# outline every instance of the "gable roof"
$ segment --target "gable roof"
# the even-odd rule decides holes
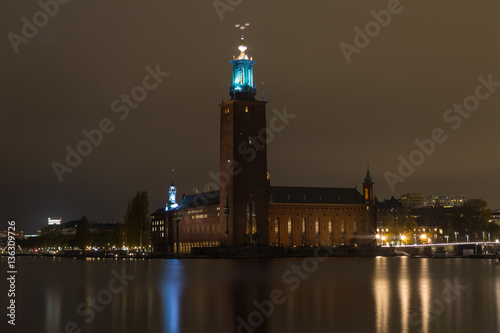
[[[364,204],[364,197],[355,188],[332,188],[310,187],[296,187],[270,186],[271,198],[271,203],[291,203],[314,204]]]

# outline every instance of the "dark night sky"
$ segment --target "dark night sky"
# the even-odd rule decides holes
[[[211,181],[209,173],[219,168],[219,107],[222,83],[227,100],[227,84],[231,77],[231,67],[228,62],[238,52],[239,32],[232,26],[248,21],[252,24],[246,35],[249,55],[255,57],[255,82],[264,82],[269,118],[274,108],[298,115],[268,146],[268,165],[273,185],[350,187],[362,183],[368,155],[378,199],[411,192],[459,194],[486,200],[492,209],[500,209],[500,160],[498,156],[500,87],[455,131],[442,119],[445,111],[474,93],[480,75],[500,81],[498,36],[500,3],[495,1],[438,0],[401,1],[402,12],[392,16],[391,22],[348,64],[338,45],[342,42],[353,44],[355,26],[363,28],[373,18],[369,12],[387,8],[388,1],[310,1],[244,0],[220,20],[211,1],[154,1],[108,0],[70,1],[15,55],[7,36],[10,31],[20,35],[23,15],[31,19],[40,8],[35,0],[16,1],[8,0],[0,3],[2,40],[0,44],[2,61],[1,118],[1,222],[16,218],[19,227],[30,233],[45,224],[49,216],[72,220],[85,215],[97,222],[121,222],[128,201],[139,189],[148,191],[151,211],[165,204],[173,167],[180,196]],[[449,138],[403,183],[398,183],[393,194],[384,178],[386,171],[397,172],[399,154],[407,157],[416,147],[414,140],[428,138],[434,128],[443,128]],[[81,131],[96,128],[103,117],[111,119],[116,128],[60,183],[51,167],[53,161],[64,163],[67,144],[74,148],[84,137]],[[112,102],[142,82],[147,67],[157,65],[170,75],[123,121],[109,108]]]

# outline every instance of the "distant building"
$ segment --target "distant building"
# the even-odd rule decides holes
[[[421,193],[409,193],[402,195],[400,199],[400,203],[406,208],[412,208],[410,209],[422,207],[424,206],[424,199]]]
[[[59,234],[76,234],[76,223],[79,221],[74,221],[62,222],[62,218],[58,219],[50,219],[49,217],[49,222],[47,226],[42,227],[42,229],[37,231],[38,236],[42,236],[48,233],[55,232]]]
[[[54,233],[65,235],[76,235],[77,226],[80,220],[74,220],[58,224],[54,224],[47,226],[43,227],[42,229],[37,231],[37,235],[42,236],[46,234],[56,232]],[[112,230],[117,225],[112,223],[92,223],[88,226],[92,234],[104,232],[108,230]]]
[[[494,223],[498,225],[500,225],[500,209],[498,210],[496,210],[492,211],[492,215],[490,220],[489,221],[490,223]]]
[[[388,223],[393,221],[397,223],[403,216],[405,209],[401,202],[392,196],[390,199],[385,199],[384,201],[376,203],[376,218],[377,224],[376,222],[377,229],[381,229],[381,230],[386,228]]]
[[[430,207],[440,207],[445,208],[460,207],[464,205],[470,198],[466,196],[454,195],[432,195],[425,197],[420,193],[408,193],[401,196],[400,199],[401,204],[406,208],[415,209],[413,208]]]
[[[48,221],[48,225],[50,226],[57,225],[61,225],[62,221],[62,218],[56,219],[51,219],[49,216]]]
[[[437,207],[449,208],[456,207],[460,207],[464,205],[469,199],[467,196],[451,195],[432,195],[428,197],[426,202],[424,206]]]
[[[2,247],[2,248],[7,245],[8,241],[9,231],[7,230],[0,230],[0,247]],[[25,239],[25,232],[22,230],[20,230],[16,229],[16,232],[15,230],[14,235],[15,239]]]
[[[18,239],[24,239],[25,237],[25,232],[22,230],[17,230],[13,232],[15,238]],[[9,231],[7,230],[0,230],[0,238],[8,238]]]

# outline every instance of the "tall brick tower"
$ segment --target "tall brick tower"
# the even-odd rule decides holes
[[[226,236],[221,246],[269,245],[268,236],[269,186],[267,178],[266,112],[265,102],[256,100],[256,88],[253,82],[253,66],[256,62],[246,54],[247,47],[244,42],[243,32],[250,24],[236,25],[241,31],[241,42],[238,48],[242,52],[229,63],[233,66],[232,81],[230,87],[230,100],[221,104],[220,125],[220,214],[221,230],[225,230]]]

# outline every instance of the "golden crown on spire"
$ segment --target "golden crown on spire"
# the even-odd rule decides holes
[[[250,25],[250,23],[246,22],[248,23],[240,24],[236,24],[235,27],[236,28],[241,30],[241,42],[238,48],[239,49],[241,53],[240,54],[236,59],[240,60],[243,59],[248,59],[248,57],[245,52],[247,49],[247,47],[244,42],[244,30],[248,28]]]

